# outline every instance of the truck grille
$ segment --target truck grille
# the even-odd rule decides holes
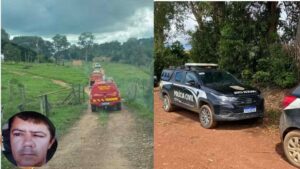
[[[249,97],[239,97],[235,103],[237,105],[243,106],[244,105],[256,104],[257,102],[257,98]]]

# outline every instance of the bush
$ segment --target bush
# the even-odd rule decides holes
[[[275,85],[282,88],[291,87],[297,83],[297,77],[296,73],[297,71],[295,63],[293,59],[283,51],[281,44],[272,44],[268,46],[268,52],[267,56],[258,60],[258,65],[257,67],[259,71],[258,70],[255,74],[254,72],[253,78],[254,82],[261,84],[268,85]]]
[[[280,74],[274,78],[274,80],[275,84],[283,88],[291,87],[295,85],[297,82],[296,74],[291,72],[284,72]]]
[[[247,80],[247,81],[251,79],[253,75],[253,73],[248,69],[244,69],[242,72],[241,77],[242,75],[242,79]]]
[[[253,78],[252,76],[254,82],[256,83],[265,84],[269,82],[270,80],[270,73],[268,72],[261,71],[257,71],[253,76]]]

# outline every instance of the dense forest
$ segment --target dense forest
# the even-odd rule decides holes
[[[288,2],[283,2],[155,2],[154,11],[154,35],[155,43],[154,68],[155,74],[159,77],[161,71],[164,67],[181,65],[187,62],[209,62],[218,63],[220,67],[234,74],[244,81],[266,86],[291,87],[298,83],[300,78],[300,16],[300,2]],[[192,49],[188,51],[184,50],[184,45],[177,41],[171,44],[169,43],[172,36],[170,32],[173,27],[179,32],[189,37],[189,43]],[[192,17],[196,23],[196,31],[185,30],[184,21]]]
[[[62,63],[63,60],[78,59],[89,61],[94,60],[99,60],[97,61],[106,60],[116,62],[131,64],[138,66],[150,66],[153,58],[153,38],[141,39],[131,38],[123,43],[116,41],[99,44],[94,42],[95,36],[89,32],[84,32],[79,36],[77,44],[72,44],[68,41],[66,36],[58,34],[52,38],[52,42],[45,40],[41,37],[37,36],[17,36],[11,39],[9,33],[4,30],[6,29],[1,29],[1,34],[2,36],[1,41],[2,53],[5,61],[28,62],[35,62],[39,63],[46,62]]]

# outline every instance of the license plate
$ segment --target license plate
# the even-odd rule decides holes
[[[256,106],[248,106],[250,107],[245,107],[244,109],[244,113],[252,113],[256,112]]]
[[[109,102],[105,102],[101,103],[101,106],[104,106],[109,105]]]

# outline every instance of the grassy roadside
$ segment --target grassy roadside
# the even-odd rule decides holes
[[[265,100],[265,114],[264,121],[263,125],[268,128],[273,129],[278,129],[279,125],[280,118],[282,111],[282,101],[285,95],[286,96],[292,89],[293,88],[289,89],[271,88],[261,88],[262,93]]]
[[[145,67],[141,68],[126,64],[113,63],[107,62],[103,62],[105,63],[101,63],[105,71],[106,77],[113,77],[117,84],[121,92],[121,94],[124,100],[125,105],[127,106],[135,112],[136,112],[138,116],[146,119],[153,120],[153,81],[152,73],[148,73]]]
[[[30,110],[39,111],[39,100],[38,95],[55,91],[59,91],[66,88],[52,82],[53,79],[57,80],[61,80],[69,84],[87,83],[88,79],[81,67],[61,66],[50,64],[30,64],[32,65],[21,63],[17,64],[5,63],[2,66],[2,71],[1,102],[4,107],[4,111],[2,120],[2,124],[6,123],[11,116],[19,111],[18,106],[22,101],[19,89],[19,85],[24,86],[26,98],[26,102],[30,102],[29,106],[24,110]],[[75,121],[79,119],[84,109],[88,106],[85,104],[73,105],[68,105],[52,106],[49,117],[56,127],[58,140],[70,128]],[[67,89],[66,92],[60,92],[54,95],[49,96],[50,103],[61,102],[69,93]],[[15,167],[3,156],[1,158],[2,169],[10,169]],[[10,80],[13,80],[14,85],[9,85]]]
[[[30,74],[34,76],[35,75],[47,78],[47,79],[51,79],[60,80],[70,84],[86,83],[87,85],[88,79],[86,75],[82,66],[73,66],[69,65],[63,66],[54,64],[46,63],[37,64],[19,63],[5,63],[3,64],[2,65],[2,71],[5,70],[20,72]]]

